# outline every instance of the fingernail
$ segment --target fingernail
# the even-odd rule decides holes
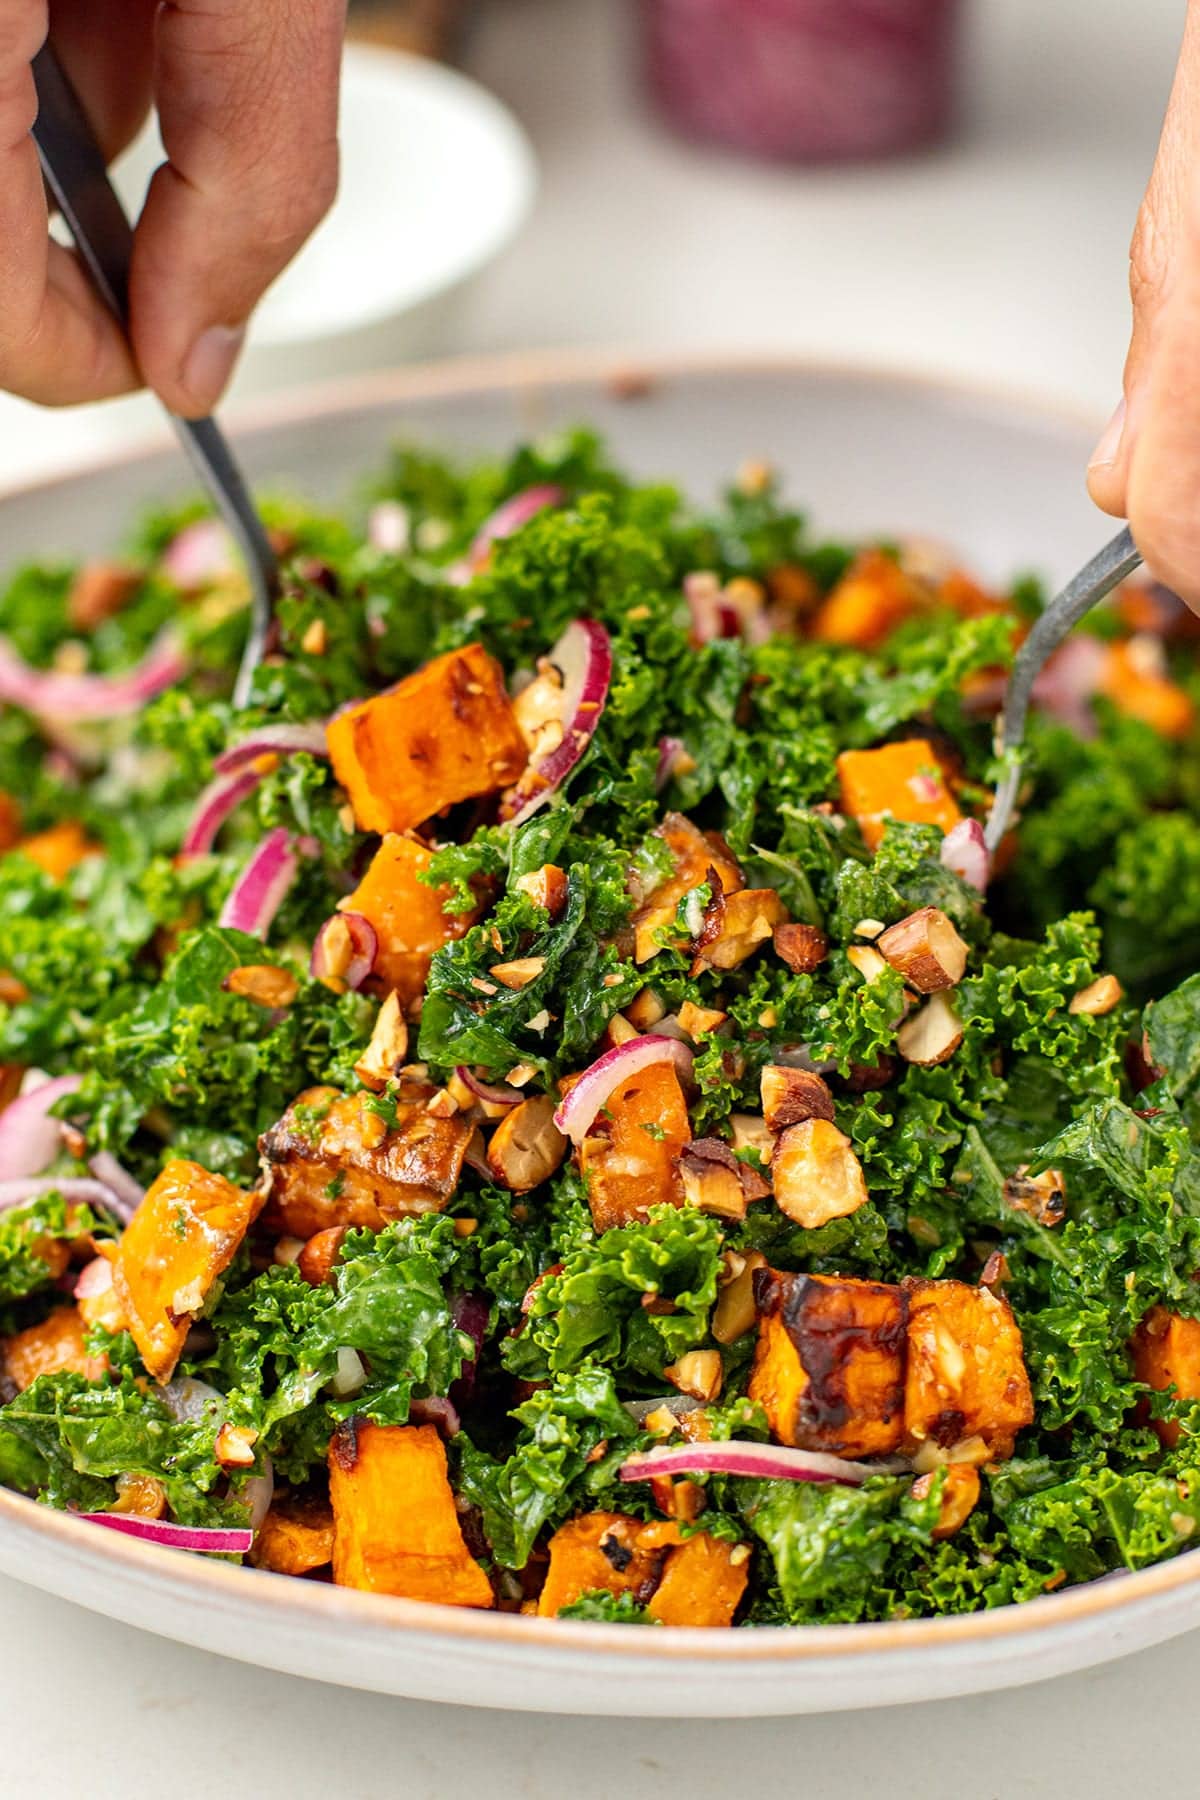
[[[1116,461],[1124,431],[1126,416],[1126,401],[1124,396],[1118,404],[1097,443],[1088,464],[1089,470],[1110,468]]]
[[[228,382],[241,349],[245,333],[243,327],[214,326],[206,330],[195,342],[185,361],[182,374],[183,384],[187,391],[206,407],[214,405]]]

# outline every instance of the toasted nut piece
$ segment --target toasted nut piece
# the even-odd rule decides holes
[[[945,1539],[955,1534],[963,1525],[979,1499],[981,1488],[980,1478],[976,1469],[968,1464],[953,1464],[947,1467],[940,1497],[938,1523],[931,1533],[934,1540]],[[918,1477],[913,1483],[911,1491],[914,1499],[923,1500],[929,1495],[935,1477],[932,1471]]]
[[[763,1068],[760,1079],[760,1089],[765,1123],[773,1134],[805,1119],[818,1118],[832,1121],[834,1117],[833,1095],[820,1075],[807,1070],[769,1063]]]
[[[774,952],[795,972],[804,973],[814,971],[828,954],[828,940],[824,932],[814,926],[797,922],[786,922],[776,926],[773,935]]]
[[[254,1447],[258,1434],[253,1428],[233,1426],[224,1422],[218,1431],[214,1445],[214,1457],[223,1467],[234,1468],[251,1467],[254,1462]]]
[[[1010,1266],[1004,1253],[994,1249],[988,1256],[980,1275],[978,1285],[994,1291],[1003,1290],[1011,1278]]]
[[[459,1074],[455,1070],[446,1083],[446,1091],[454,1101],[456,1110],[469,1114],[473,1108],[481,1108],[481,1103],[478,1097]]]
[[[744,1219],[747,1206],[747,1196],[737,1160],[726,1145],[715,1139],[700,1139],[685,1147],[680,1156],[679,1168],[686,1203],[714,1216],[735,1220]]]
[[[776,1203],[786,1215],[808,1230],[858,1210],[869,1198],[862,1168],[847,1136],[825,1118],[811,1118],[787,1127],[778,1138],[772,1161],[772,1176]]]
[[[719,1351],[708,1349],[687,1352],[663,1371],[666,1378],[680,1391],[702,1401],[711,1401],[719,1396],[723,1382],[723,1366]]]
[[[536,1095],[512,1108],[493,1134],[487,1150],[488,1166],[498,1181],[514,1192],[526,1192],[536,1187],[556,1171],[566,1156],[568,1142],[554,1124],[555,1099],[550,1095]]]
[[[701,1485],[686,1478],[675,1480],[669,1477],[656,1477],[651,1482],[651,1492],[656,1506],[668,1517],[691,1522],[697,1518],[705,1505],[705,1492]]]
[[[752,1150],[759,1155],[764,1165],[769,1164],[774,1148],[774,1138],[764,1119],[754,1115],[737,1113],[730,1116],[729,1122],[732,1134],[732,1146],[735,1151]]]
[[[865,918],[858,921],[854,928],[854,935],[872,941],[877,940],[882,934],[886,928],[883,922],[872,918]]]
[[[129,1473],[117,1475],[115,1484],[117,1495],[109,1510],[121,1514],[130,1514],[150,1519],[161,1518],[166,1511],[167,1499],[165,1486],[155,1477]]]
[[[73,630],[87,633],[122,610],[140,584],[142,578],[137,570],[119,563],[98,561],[86,564],[79,570],[71,584],[67,600],[68,623]]]
[[[295,1265],[305,1246],[305,1239],[286,1235],[279,1238],[274,1247],[272,1259],[277,1266],[285,1267]]]
[[[299,990],[299,984],[295,976],[284,969],[265,964],[237,967],[228,974],[222,983],[223,990],[248,999],[259,1005],[270,1008],[287,1007],[294,1001]]]
[[[321,937],[321,951],[325,973],[316,979],[339,995],[346,990],[347,984],[344,978],[357,952],[357,947],[349,925],[341,913],[335,911],[323,926]]]
[[[391,1079],[402,1072],[408,1049],[408,1027],[404,1017],[398,993],[394,989],[385,999],[377,1016],[371,1038],[363,1055],[355,1064],[355,1073],[364,1085],[376,1091],[382,1091]]]
[[[648,986],[642,988],[625,1010],[625,1016],[638,1034],[644,1034],[651,1031],[656,1024],[663,1019],[666,1013],[666,1006],[658,994]]]
[[[704,913],[703,923],[697,939],[697,954],[690,973],[694,976],[705,970],[727,971],[740,965],[765,941],[772,939],[776,925],[785,922],[784,904],[775,890],[743,888],[731,894],[715,893]]]
[[[328,633],[324,619],[316,617],[309,623],[300,640],[301,648],[305,654],[316,657],[324,656],[328,645]]]
[[[852,944],[845,949],[847,958],[865,982],[869,984],[873,982],[886,972],[888,965],[878,951],[872,945]]]
[[[882,1090],[888,1086],[895,1077],[899,1065],[893,1057],[885,1055],[874,1065],[852,1063],[847,1075],[840,1080],[840,1087],[850,1093],[862,1093]]]
[[[459,1109],[457,1101],[448,1088],[440,1088],[426,1101],[426,1110],[436,1118],[452,1118],[458,1113]]]
[[[515,1065],[508,1070],[504,1078],[510,1086],[523,1087],[538,1073],[537,1067],[531,1063],[523,1062]]]
[[[680,1027],[689,1037],[696,1039],[710,1035],[718,1030],[728,1019],[728,1013],[720,1009],[699,1007],[686,1000],[681,1006],[677,1016]]]
[[[334,1226],[317,1232],[305,1242],[296,1259],[296,1266],[303,1279],[314,1287],[325,1285],[331,1281],[347,1228],[343,1226]]]
[[[493,965],[488,972],[506,988],[517,990],[522,989],[542,974],[545,967],[545,957],[527,957]]]
[[[753,1250],[738,1254],[743,1268],[720,1290],[710,1323],[711,1335],[721,1344],[733,1343],[755,1327],[757,1318],[753,1289],[753,1276],[756,1269],[766,1267],[766,1258],[761,1252]]]
[[[1064,1177],[1059,1169],[1049,1169],[1037,1176],[1030,1176],[1027,1165],[1022,1165],[1004,1182],[1004,1201],[1012,1209],[1029,1214],[1042,1226],[1051,1227],[1061,1223],[1066,1210]]]
[[[986,1439],[976,1433],[946,1447],[939,1445],[931,1436],[922,1439],[912,1454],[913,1470],[919,1474],[947,1465],[963,1464],[979,1467],[992,1460],[992,1450]]]
[[[526,895],[555,918],[560,914],[566,904],[568,883],[565,872],[556,865],[547,862],[539,870],[519,876],[514,887]]]
[[[603,1039],[606,1048],[614,1048],[640,1035],[636,1027],[621,1013],[616,1013],[608,1020]]]
[[[902,1024],[897,1034],[897,1047],[905,1061],[924,1067],[934,1066],[945,1061],[957,1050],[963,1039],[962,1026],[952,1003],[943,991],[930,996],[924,1005]]]
[[[877,938],[875,948],[918,992],[926,994],[954,985],[962,979],[966,967],[967,946],[946,914],[936,907],[924,907],[891,926]]]
[[[1118,979],[1111,974],[1106,974],[1074,994],[1068,1006],[1068,1012],[1073,1015],[1102,1016],[1112,1011],[1124,996],[1124,991]]]

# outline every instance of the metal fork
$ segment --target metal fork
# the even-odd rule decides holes
[[[128,284],[133,245],[133,231],[107,175],[104,157],[78,97],[49,44],[34,58],[33,69],[38,99],[38,116],[32,131],[46,183],[63,216],[93,284],[124,330],[129,324]],[[278,562],[230,446],[212,417],[191,420],[167,413],[179,439],[244,558],[252,590],[251,624],[232,694],[236,706],[246,706],[254,671],[263,653],[279,587]]]
[[[1021,748],[1033,687],[1045,663],[1084,615],[1139,566],[1142,559],[1127,527],[1091,559],[1046,607],[1027,636],[1014,663],[999,724],[997,750],[1007,763],[998,784],[985,829],[985,842],[993,853],[1008,829],[1017,796],[1022,772]]]

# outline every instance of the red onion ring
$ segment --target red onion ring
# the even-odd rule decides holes
[[[136,712],[157,694],[180,681],[188,667],[175,633],[168,627],[161,632],[139,664],[119,674],[69,673],[33,668],[4,640],[0,639],[0,701],[9,702],[37,716],[68,719],[73,723],[105,720]]]
[[[36,1178],[0,1180],[0,1212],[29,1203],[47,1193],[56,1193],[69,1202],[78,1202],[102,1207],[125,1225],[132,1219],[134,1209],[102,1181],[84,1177],[56,1177],[42,1176]]]
[[[233,572],[236,564],[232,540],[224,526],[214,518],[201,518],[182,528],[168,544],[162,555],[160,565],[163,573],[178,586],[187,590],[201,588]]]
[[[732,638],[739,635],[740,623],[736,609],[723,598],[723,590],[718,576],[712,571],[701,570],[691,572],[684,577],[683,590],[691,618],[693,639],[698,644],[704,644],[719,638]]]
[[[159,1397],[173,1417],[180,1422],[200,1423],[207,1417],[215,1420],[223,1417],[226,1402],[223,1396],[208,1384],[191,1377],[181,1377],[158,1389]],[[274,1495],[274,1470],[271,1458],[264,1452],[261,1456],[261,1470],[245,1482],[241,1495],[249,1508],[251,1538],[258,1533]]]
[[[907,1472],[912,1465],[904,1458],[882,1458],[874,1463],[852,1461],[824,1453],[803,1451],[766,1443],[727,1441],[656,1447],[628,1458],[618,1471],[620,1480],[632,1482],[679,1474],[715,1473],[756,1478],[825,1482],[857,1487],[875,1475]]]
[[[535,764],[531,761],[501,804],[501,818],[515,826],[524,822],[543,805],[582,757],[604,711],[612,675],[612,650],[607,630],[594,620],[580,619],[571,622],[548,654],[548,660],[562,672],[561,714],[563,733],[560,744]]]
[[[462,585],[486,567],[494,542],[512,535],[541,510],[561,504],[565,497],[564,490],[556,484],[536,484],[502,502],[482,524],[472,541],[464,557],[446,570],[446,577],[453,585]]]
[[[134,1212],[144,1196],[144,1190],[129,1171],[108,1151],[99,1151],[87,1158],[88,1165],[94,1176]]]
[[[256,789],[263,777],[263,772],[250,766],[217,775],[201,792],[182,842],[180,855],[190,857],[207,854],[211,849],[220,828],[236,808]]]
[[[681,739],[664,735],[658,742],[658,760],[654,784],[656,792],[661,792],[672,778],[676,762],[680,756],[686,754],[686,747]]]
[[[378,951],[378,939],[375,929],[366,917],[356,912],[339,910],[323,923],[314,940],[310,960],[310,974],[320,982],[340,981],[348,989],[357,991],[372,973]],[[352,955],[344,967],[335,966],[341,959],[333,954],[331,938],[341,926],[349,933]]]
[[[266,755],[282,756],[303,753],[323,758],[328,756],[324,721],[305,723],[283,723],[262,726],[220,753],[214,760],[214,771],[219,774],[235,770]]]
[[[300,843],[283,827],[276,827],[264,837],[243,869],[225,901],[218,919],[218,925],[266,939],[272,922],[298,873]]]
[[[448,1397],[432,1396],[412,1400],[409,1410],[410,1418],[418,1423],[427,1423],[435,1426],[443,1438],[451,1438],[457,1435],[461,1429],[461,1423],[457,1409]]]
[[[943,866],[982,893],[986,890],[991,870],[991,862],[982,825],[976,819],[962,819],[944,837],[940,852],[940,860]]]
[[[97,1298],[111,1291],[113,1286],[112,1265],[106,1257],[96,1256],[81,1270],[75,1282],[73,1293],[75,1300]]]
[[[185,1526],[172,1521],[145,1518],[135,1514],[121,1514],[109,1512],[75,1512],[73,1517],[117,1531],[163,1547],[209,1554],[246,1555],[252,1547],[255,1533],[251,1528],[206,1528]]]
[[[586,1070],[574,1084],[555,1112],[553,1124],[577,1146],[581,1145],[601,1108],[618,1085],[640,1071],[659,1063],[671,1063],[684,1081],[691,1077],[694,1053],[681,1041],[671,1037],[649,1034],[628,1040],[603,1055]]]
[[[50,1115],[50,1108],[60,1099],[78,1089],[83,1078],[78,1075],[68,1074],[44,1081],[11,1101],[0,1116],[0,1181],[9,1181],[39,1175],[59,1150],[62,1134],[62,1122]]]
[[[481,1080],[468,1065],[457,1065],[454,1072],[477,1099],[494,1105],[508,1107],[518,1104],[527,1097],[521,1090],[506,1083],[488,1083]]]

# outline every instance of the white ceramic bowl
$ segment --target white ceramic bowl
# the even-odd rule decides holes
[[[422,1698],[532,1710],[717,1717],[827,1710],[942,1697],[1036,1681],[1118,1656],[1200,1624],[1200,1550],[1152,1568],[988,1613],[923,1621],[748,1631],[646,1630],[472,1612],[388,1599],[216,1564],[109,1534],[0,1490],[0,1571],[122,1620],[231,1657],[337,1683]],[[674,476],[697,497],[709,496],[747,456],[769,456],[822,530],[921,533],[957,542],[985,576],[1033,567],[1057,577],[1070,572],[1107,534],[1083,495],[1083,469],[1096,424],[1011,397],[889,375],[790,364],[629,367],[569,358],[523,359],[502,364],[431,367],[294,402],[236,434],[251,474],[336,502],[398,435],[462,451],[502,449],[522,434],[588,421],[605,433],[619,462],[643,475]],[[31,554],[96,551],[119,540],[133,511],[185,483],[157,448],[0,498],[0,543],[9,562]]]
[[[255,315],[239,379],[242,391],[431,354],[449,347],[457,305],[468,284],[512,239],[527,215],[537,185],[533,154],[523,130],[503,105],[475,82],[443,65],[401,52],[351,44],[344,51],[340,135],[342,166],[339,195],[328,217],[265,298]],[[136,214],[164,151],[153,119],[114,167],[114,180],[128,208]]]

